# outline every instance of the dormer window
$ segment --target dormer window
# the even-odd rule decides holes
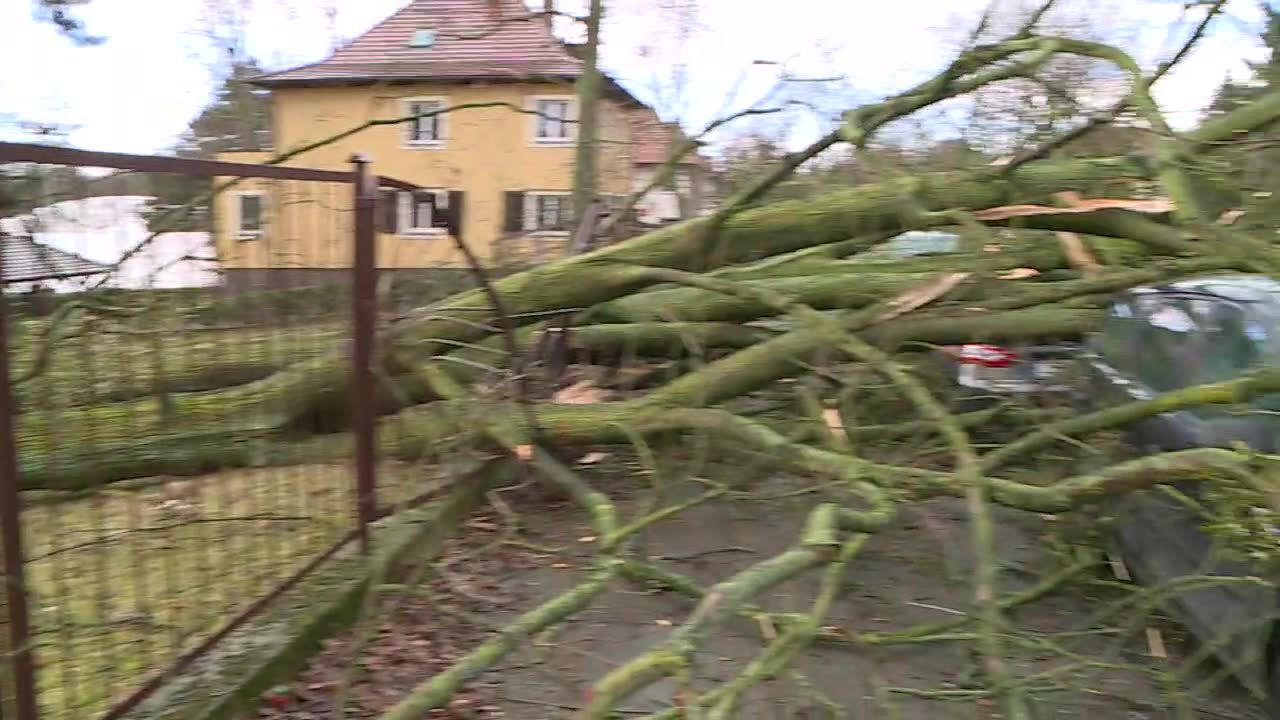
[[[428,48],[433,46],[437,35],[433,29],[416,29],[410,40],[409,46],[413,48]]]

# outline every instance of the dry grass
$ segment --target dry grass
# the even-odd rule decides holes
[[[139,327],[107,327],[58,339],[42,373],[32,381],[20,385],[14,393],[23,406],[44,410],[145,397],[155,389],[157,376],[171,383],[170,391],[199,390],[236,382],[245,382],[284,366],[331,352],[349,335],[345,322],[327,321],[289,327],[260,326],[221,330],[184,327],[167,323],[158,326],[145,317],[136,321]],[[15,378],[28,375],[47,343],[48,322],[28,321],[21,324],[11,343],[11,364]]]
[[[27,575],[43,718],[94,718],[196,644],[351,529],[353,472],[349,465],[310,465],[225,472],[188,480],[156,481],[76,499],[44,498],[24,511]],[[413,494],[421,474],[411,466],[388,463],[379,468],[380,497],[394,504]]]
[[[228,471],[190,479],[154,478],[110,485],[89,496],[34,492],[24,497],[23,527],[28,590],[42,718],[92,718],[120,700],[350,531],[353,526],[353,469],[346,463]],[[145,440],[147,435],[191,430],[183,421],[163,421],[158,392],[187,393],[244,385],[286,367],[339,350],[350,335],[346,316],[321,317],[283,327],[264,317],[264,324],[221,329],[192,327],[177,305],[158,311],[77,315],[58,327],[61,336],[41,373],[14,388],[21,409],[19,442],[24,467],[114,439]],[[15,321],[10,340],[12,375],[22,379],[37,365],[50,329],[50,317]],[[385,462],[379,473],[379,499],[384,506],[405,500],[421,489],[421,468]],[[225,430],[252,420],[230,412]],[[104,411],[89,418],[88,405]]]
[[[24,497],[23,525],[27,581],[42,718],[90,718],[98,715],[177,659],[353,528],[353,470],[348,464],[331,464],[223,472],[190,479],[154,478],[112,485],[85,496],[33,493]],[[45,458],[34,446],[55,454],[90,445],[113,433],[137,437],[147,432],[145,420],[157,413],[156,378],[163,378],[169,392],[195,391],[246,383],[284,367],[333,351],[349,335],[345,322],[332,318],[284,328],[267,325],[219,330],[180,327],[173,314],[110,317],[87,324],[78,319],[66,325],[43,372],[14,389],[23,412],[18,421],[32,436],[24,445],[24,463]],[[13,376],[27,376],[44,345],[49,319],[19,321],[10,340]],[[381,500],[394,503],[411,493],[411,466],[384,463],[379,478]],[[86,404],[120,411],[117,421],[77,426],[73,417]],[[182,423],[174,423],[164,431],[182,431]]]

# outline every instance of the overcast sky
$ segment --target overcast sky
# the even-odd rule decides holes
[[[199,34],[202,0],[93,0],[77,14],[105,42],[95,47],[76,47],[49,24],[34,21],[28,0],[2,0],[0,8],[0,133],[17,137],[2,121],[13,118],[72,127],[68,142],[82,148],[128,152],[161,152],[170,146],[212,94],[206,47]],[[832,102],[877,99],[921,80],[945,65],[965,31],[972,27],[988,0],[716,0],[703,0],[700,20],[683,54],[695,63],[680,95],[696,99],[679,109],[688,126],[701,125],[717,113],[730,87],[737,87],[743,103],[771,87],[779,67],[752,61],[777,61],[802,74],[842,74],[844,91],[819,98]],[[408,0],[336,0],[337,14],[332,28],[316,0],[258,0],[248,50],[272,69],[322,59],[334,35],[351,38],[401,7]],[[1230,0],[1226,15],[1191,57],[1157,88],[1157,97],[1176,126],[1190,126],[1225,76],[1245,77],[1244,60],[1262,56],[1257,36],[1262,16],[1258,0]],[[1186,12],[1181,0],[1082,0],[1074,5],[1092,21],[1105,24],[1106,31],[1148,67],[1171,52],[1201,15]],[[642,98],[672,87],[669,55],[661,50],[670,33],[634,14],[651,0],[618,0],[606,37],[605,60],[611,71]]]

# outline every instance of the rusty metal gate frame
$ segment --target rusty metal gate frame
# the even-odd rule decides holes
[[[356,483],[352,501],[357,527],[235,616],[198,645],[176,659],[169,667],[154,675],[105,714],[100,720],[117,720],[135,708],[169,680],[198,659],[354,539],[364,553],[371,551],[369,525],[381,515],[377,507],[375,378],[372,361],[376,351],[377,269],[375,217],[378,187],[414,191],[418,185],[371,174],[371,159],[361,153],[351,156],[351,172],[168,157],[97,152],[29,144],[0,142],[0,164],[17,162],[210,177],[260,178],[348,184],[353,188],[354,224],[351,274],[353,351],[350,408],[355,445]],[[8,685],[14,691],[13,720],[38,720],[35,667],[23,566],[19,471],[14,425],[8,346],[8,301],[0,291],[0,547],[9,621],[7,644],[11,651],[11,677],[0,678],[0,687]]]

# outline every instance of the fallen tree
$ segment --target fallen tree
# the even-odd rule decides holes
[[[1004,175],[996,168],[918,176],[836,191],[813,199],[742,208],[724,216],[689,221],[583,255],[552,262],[492,283],[515,324],[531,324],[554,312],[599,306],[607,318],[609,302],[659,283],[650,268],[707,271],[850,242],[872,247],[889,235],[913,229],[953,225],[971,210],[1050,200],[1054,194],[1148,179],[1152,168],[1139,156],[1086,160],[1038,161]],[[307,418],[339,416],[346,405],[346,352],[290,368],[259,381],[220,393],[175,394],[164,418],[147,401],[70,410],[57,420],[67,446],[77,446],[78,428],[91,424],[103,444],[109,444],[117,427],[122,439],[178,423],[194,428],[227,427],[229,419],[256,410],[266,414],[254,422],[283,428],[305,424]],[[1205,227],[1188,228],[1159,222],[1144,213],[1107,208],[1095,213],[1076,212],[993,219],[990,223],[1077,230],[1139,242],[1155,257],[1173,251],[1216,259],[1225,267],[1266,269],[1272,253],[1253,242],[1227,242],[1219,237],[1224,230]],[[484,289],[476,288],[417,311],[386,330],[383,374],[411,386],[402,393],[414,400],[428,399],[416,385],[416,367],[424,360],[485,339],[501,322]],[[1176,141],[1190,152],[1209,152],[1243,132],[1268,125],[1280,114],[1280,92],[1204,125]],[[835,278],[760,280],[783,288],[802,286],[829,307],[853,306],[907,287],[905,277],[886,277],[881,287],[866,291],[856,263]],[[758,305],[692,292],[708,309],[693,311],[703,316],[743,319],[760,313]],[[20,445],[45,432],[37,418],[19,425]],[[1038,289],[1043,283],[1004,283],[1000,293]],[[1004,263],[978,259],[975,264],[993,271]],[[686,291],[672,290],[678,302],[691,296]]]
[[[748,452],[790,472],[831,480],[850,500],[815,504],[795,547],[705,589],[684,587],[703,601],[666,641],[600,677],[578,717],[607,718],[627,697],[662,679],[688,677],[695,652],[709,634],[768,590],[805,572],[824,571],[823,588],[810,613],[790,618],[782,635],[730,682],[687,703],[729,718],[749,686],[775,674],[818,636],[843,570],[904,502],[940,495],[963,497],[973,526],[975,639],[988,691],[1009,720],[1028,718],[1031,693],[1004,662],[1003,612],[990,506],[994,503],[1036,513],[1065,513],[1107,497],[1174,482],[1205,482],[1255,493],[1271,461],[1229,449],[1198,449],[1133,460],[1040,486],[1000,475],[1014,460],[1065,438],[1080,438],[1170,410],[1210,403],[1235,403],[1280,390],[1275,371],[1056,422],[983,454],[970,436],[996,415],[955,416],[911,367],[910,351],[929,345],[1080,337],[1098,325],[1106,296],[1123,288],[1217,271],[1280,272],[1280,257],[1269,240],[1212,220],[1199,200],[1191,162],[1280,119],[1280,91],[1179,135],[1165,123],[1135,62],[1113,47],[1028,33],[967,51],[940,75],[902,94],[848,113],[844,124],[711,215],[489,282],[476,267],[481,286],[419,309],[389,325],[380,338],[378,405],[393,418],[377,438],[381,457],[433,458],[461,448],[487,455],[510,454],[578,503],[591,521],[599,556],[583,583],[520,616],[452,667],[426,681],[385,717],[409,720],[446,705],[457,690],[531,637],[587,608],[606,588],[648,562],[631,552],[630,538],[686,507],[657,496],[651,511],[626,522],[604,489],[587,486],[564,459],[573,448],[662,442],[677,447],[696,437],[727,458]],[[18,426],[25,489],[84,489],[127,478],[271,463],[325,462],[349,457],[352,443],[343,430],[350,372],[345,348],[232,387],[70,408],[55,417],[26,414]],[[805,160],[840,141],[861,149],[877,128],[936,103],[1036,69],[1062,53],[1110,60],[1131,77],[1130,102],[1160,135],[1154,153],[1091,159],[1046,159],[897,178],[794,201],[764,203],[768,190]],[[686,360],[666,380],[613,399],[591,386],[589,402],[565,400],[559,377],[537,377],[539,340],[555,330],[566,333],[569,351],[590,358]],[[936,468],[897,463],[856,451],[853,441],[923,431],[944,441],[947,460]],[[914,419],[861,426],[845,417],[846,395],[868,376],[884,381]],[[864,255],[905,230],[951,228],[964,239],[961,251],[934,257],[884,260]],[[787,408],[767,423],[732,407],[746,396],[773,392]],[[1154,185],[1169,210],[1152,213],[1139,188]],[[816,379],[797,402],[780,379]],[[1085,236],[1069,247],[1054,232]],[[566,313],[573,318],[564,328],[547,321]],[[1062,201],[1068,191],[1084,198],[1077,204]]]
[[[881,351],[916,342],[940,343],[1079,335],[1097,323],[1099,312],[1078,306],[1125,287],[1218,270],[1274,271],[1275,256],[1268,246],[1204,224],[1176,156],[1204,150],[1234,134],[1245,117],[1264,126],[1277,108],[1274,97],[1231,120],[1208,124],[1184,140],[1170,134],[1154,164],[1135,158],[1031,163],[1003,176],[990,171],[911,178],[836,193],[806,202],[781,203],[719,215],[549,266],[493,284],[513,316],[586,307],[572,341],[578,349],[636,355],[686,352],[704,355],[705,364],[634,399],[565,407],[521,397],[532,426],[514,409],[497,413],[507,424],[484,423],[457,403],[467,398],[455,389],[438,393],[450,400],[403,412],[413,430],[396,452],[422,453],[443,439],[496,443],[524,457],[521,448],[534,447],[535,466],[558,484],[573,483],[572,474],[538,448],[629,442],[633,435],[714,436],[725,453],[748,450],[795,472],[836,479],[866,502],[864,510],[818,504],[796,547],[705,590],[694,588],[703,601],[667,641],[599,678],[577,718],[608,718],[628,696],[663,678],[688,679],[694,652],[718,623],[745,609],[754,596],[798,574],[823,567],[836,579],[872,532],[892,520],[895,501],[939,493],[965,496],[974,527],[976,636],[987,681],[1006,718],[1028,717],[1028,688],[1009,675],[1000,638],[1003,606],[995,563],[989,502],[1042,513],[1065,512],[1100,498],[1181,480],[1249,485],[1256,472],[1250,455],[1219,449],[1195,450],[1136,460],[1040,487],[989,475],[1014,456],[1061,437],[1114,428],[1154,413],[1206,402],[1235,402],[1280,388],[1272,373],[1069,420],[979,457],[962,426],[922,385]],[[1031,266],[1033,276],[1067,264],[1061,256],[1002,265],[979,258],[942,260],[951,280],[859,268],[855,255],[895,231],[949,225],[986,242],[982,209],[1042,201],[1064,190],[1085,191],[1154,174],[1177,201],[1178,211],[1165,219],[1114,208],[1013,217],[987,212],[991,224],[1123,238],[1146,248],[1136,267],[1108,268],[1088,279],[1022,283],[999,275],[1000,270]],[[842,355],[885,376],[919,409],[921,420],[947,440],[955,460],[949,470],[925,470],[863,459],[838,440],[807,445],[718,406],[833,360]],[[605,550],[598,571],[566,594],[522,617],[496,640],[420,687],[385,717],[401,720],[444,705],[458,685],[499,660],[519,639],[567,619],[618,573],[614,526],[597,528]],[[811,615],[797,617],[735,680],[702,696],[674,700],[683,708],[700,705],[714,717],[730,717],[749,685],[775,675],[814,638],[832,590],[823,590]],[[449,306],[475,308],[463,324],[427,312],[392,332],[410,358],[425,358],[454,344],[477,342],[499,321],[479,290],[452,300]],[[919,106],[919,92],[852,115],[864,119],[891,108]],[[569,492],[595,518],[608,498],[580,489]],[[736,324],[773,315],[783,324],[756,328]],[[825,415],[839,413],[821,398],[810,410]],[[845,133],[856,141],[864,127],[851,122]],[[1145,99],[1145,80],[1136,79],[1135,95]],[[955,79],[944,73],[938,95]],[[649,287],[672,284],[688,286],[645,291]]]

